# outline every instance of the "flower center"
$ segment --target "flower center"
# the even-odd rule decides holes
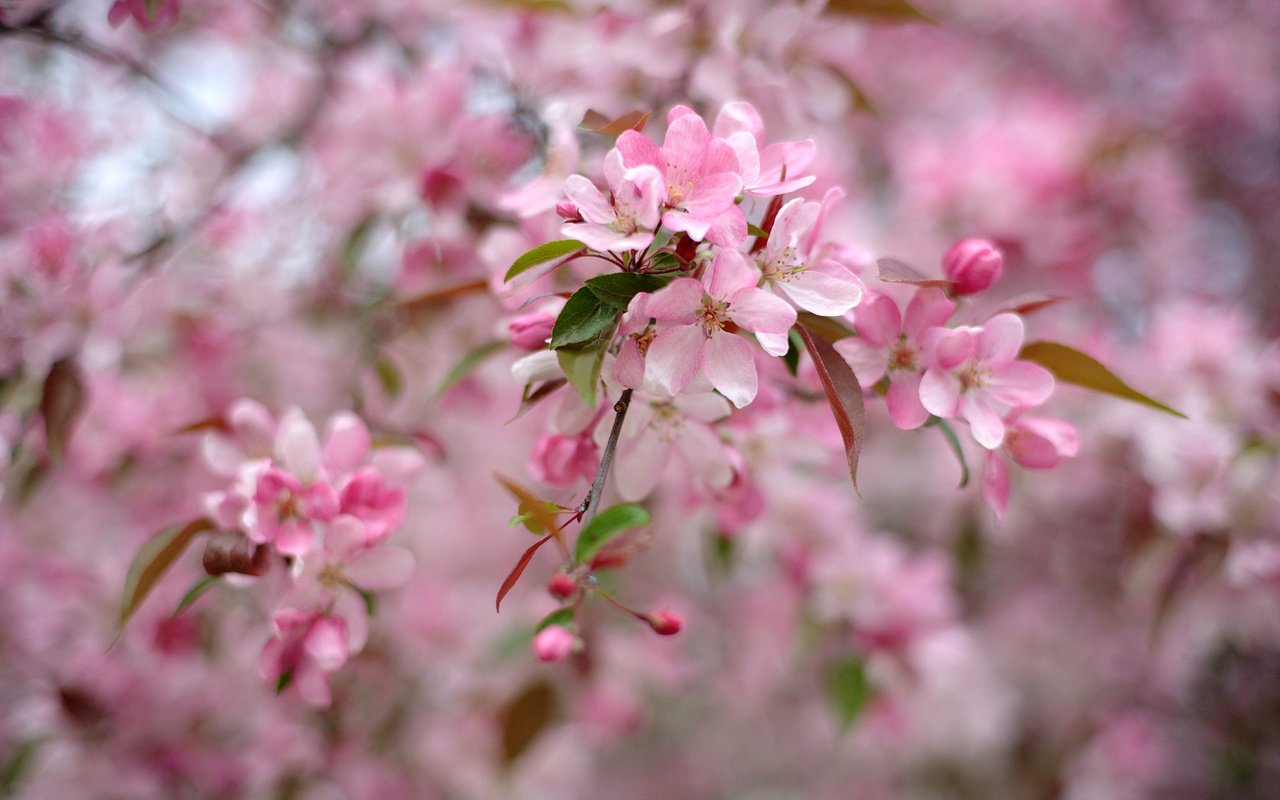
[[[709,338],[719,331],[724,329],[729,323],[728,311],[730,304],[725,301],[716,301],[704,295],[702,307],[697,315],[698,324],[703,328],[705,336]]]
[[[893,370],[918,371],[918,353],[915,347],[902,335],[899,340],[889,348],[889,358],[888,369]]]
[[[764,279],[768,281],[783,282],[794,280],[807,270],[807,265],[800,260],[795,247],[788,246],[766,263],[761,261],[760,265]]]
[[[991,371],[976,359],[971,359],[964,367],[956,372],[956,376],[960,383],[961,392],[966,392],[972,389],[981,389],[987,385],[991,377]]]

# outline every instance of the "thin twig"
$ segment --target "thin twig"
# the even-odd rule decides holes
[[[598,512],[604,488],[614,457],[621,431],[631,400],[633,390],[629,388],[623,391],[618,401],[614,404],[615,418],[602,456],[601,463],[590,491],[585,501],[586,507],[582,520],[582,529],[586,528]]]

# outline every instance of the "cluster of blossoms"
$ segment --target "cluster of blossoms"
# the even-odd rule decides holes
[[[328,675],[365,647],[374,592],[402,586],[414,569],[411,551],[386,542],[406,520],[405,482],[422,463],[416,454],[404,448],[373,453],[370,434],[360,417],[346,412],[331,417],[323,443],[312,424],[296,407],[288,410],[277,420],[255,400],[239,400],[228,410],[225,429],[206,434],[204,452],[209,466],[233,481],[231,487],[205,495],[209,517],[220,531],[208,542],[202,563],[210,577],[228,573],[262,576],[275,561],[285,564],[292,584],[274,610],[275,635],[262,651],[262,675],[282,689],[291,683],[307,701],[319,705],[330,703]]]
[[[607,193],[586,176],[573,173],[564,182],[567,199],[556,206],[565,239],[534,250],[516,262],[506,277],[518,290],[541,278],[552,287],[570,262],[587,264],[579,288],[534,294],[528,302],[545,304],[509,321],[511,344],[532,352],[512,367],[528,398],[543,398],[567,382],[578,390],[562,400],[554,431],[537,440],[529,469],[541,482],[562,489],[595,479],[591,491],[568,513],[587,524],[580,538],[593,538],[590,523],[616,455],[612,486],[625,502],[641,501],[657,486],[674,452],[711,502],[741,506],[746,496],[731,491],[750,482],[727,421],[760,394],[760,365],[765,357],[786,357],[795,377],[802,345],[824,375],[850,371],[864,389],[884,394],[893,424],[906,430],[963,419],[984,451],[983,498],[1002,518],[1009,494],[1008,460],[1036,470],[1053,467],[1078,452],[1078,434],[1068,422],[1025,414],[1050,398],[1055,376],[1042,365],[1021,359],[1025,324],[1016,309],[994,314],[981,325],[949,326],[962,299],[991,289],[1004,271],[1003,253],[989,241],[969,238],[956,243],[943,258],[945,278],[929,279],[905,267],[879,274],[875,292],[864,283],[865,257],[823,239],[823,222],[844,192],[834,187],[819,201],[783,197],[815,182],[805,171],[816,155],[813,140],[766,143],[760,115],[750,103],[726,103],[711,126],[689,107],[672,108],[661,146],[634,128],[623,131],[602,159]],[[823,383],[837,416],[862,416],[862,399],[836,387],[829,376]],[[535,647],[542,658],[569,653],[571,637],[554,624],[541,633]],[[582,580],[552,591],[564,599],[594,591],[594,582]],[[853,473],[862,431],[851,430],[845,437]],[[915,290],[903,312],[893,294],[903,288]],[[573,559],[567,569],[580,580],[591,572]],[[812,342],[817,328],[834,346]]]

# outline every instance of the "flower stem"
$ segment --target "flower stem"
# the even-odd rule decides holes
[[[582,527],[585,528],[595,516],[599,508],[605,484],[613,461],[622,426],[630,404],[633,390],[629,388],[623,391],[618,401],[614,404],[615,418],[601,459],[601,463],[587,498],[585,512],[582,518]]]

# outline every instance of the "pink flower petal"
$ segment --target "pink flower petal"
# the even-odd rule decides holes
[[[974,356],[976,349],[976,338],[972,329],[966,328],[958,328],[944,331],[937,336],[933,343],[933,357],[936,364],[943,369],[950,370],[967,361]]]
[[[679,207],[698,218],[710,219],[733,205],[736,197],[742,190],[742,180],[736,172],[721,172],[702,178],[695,183],[679,202]]]
[[[692,322],[702,305],[703,285],[697,280],[690,278],[678,278],[650,296],[646,309],[649,316],[662,322]]]
[[[675,395],[685,388],[702,367],[704,346],[708,341],[699,325],[683,325],[670,328],[658,334],[650,345],[647,353],[645,375],[647,382],[651,382],[670,395]]]
[[[921,332],[928,328],[943,325],[949,319],[955,308],[955,304],[939,289],[935,287],[919,289],[907,306],[902,329],[911,339],[917,340]]]
[[[415,560],[411,552],[401,547],[382,545],[371,548],[356,556],[346,567],[345,573],[352,583],[365,591],[380,591],[399,587],[409,580],[415,568]]]
[[[867,343],[881,349],[898,338],[902,330],[901,317],[898,307],[894,300],[886,295],[877,294],[869,300],[861,304],[855,314],[855,328],[861,338],[865,339]]]
[[[662,215],[661,224],[673,231],[686,233],[695,241],[701,241],[706,237],[711,226],[711,220],[702,218],[676,210],[669,210]]]
[[[329,422],[329,431],[322,450],[322,461],[328,469],[337,474],[353,471],[365,462],[371,450],[371,438],[368,429],[360,417],[350,412],[344,412],[334,416]]]
[[[661,441],[655,431],[646,428],[634,439],[619,446],[617,453],[617,467],[614,472],[614,481],[620,497],[627,502],[641,501],[652,492],[662,475],[667,456],[667,445]]]
[[[994,511],[998,522],[1002,521],[1007,507],[1009,488],[1008,468],[1003,458],[997,453],[993,451],[988,453],[985,459],[982,476],[982,496],[984,503]]]
[[[741,409],[753,400],[758,390],[758,381],[751,347],[744,338],[730,334],[721,333],[711,337],[706,343],[703,369],[713,386],[736,406]]]
[[[578,209],[584,220],[590,223],[605,224],[613,223],[617,217],[612,205],[592,182],[584,176],[574,174],[568,177],[565,182],[565,195]]]
[[[728,486],[733,477],[733,471],[725,445],[710,427],[694,422],[687,422],[681,429],[674,443],[681,456],[699,480],[714,488],[722,488]]]
[[[1033,406],[1041,404],[1052,394],[1055,384],[1053,376],[1047,369],[1027,361],[1013,361],[994,370],[986,389],[995,400],[1013,406]]]
[[[931,414],[948,419],[957,417],[960,409],[960,394],[958,381],[947,371],[935,367],[927,370],[920,381],[919,395],[921,403]]]
[[[789,335],[785,332],[781,333],[755,332],[755,336],[762,349],[771,356],[780,357],[786,355],[790,347]]]
[[[314,534],[310,523],[296,518],[283,521],[277,531],[274,540],[275,548],[284,555],[299,556],[305,555],[310,551],[314,538]]]
[[[920,388],[922,376],[918,373],[906,372],[898,372],[890,384],[886,397],[886,405],[894,425],[900,429],[911,430],[918,428],[928,420],[929,412],[922,403]]]
[[[840,316],[859,304],[863,295],[863,283],[855,276],[846,270],[846,277],[824,273],[811,268],[799,274],[795,279],[777,284],[779,288],[801,308],[820,316]]]
[[[640,353],[639,345],[637,339],[631,335],[624,339],[614,364],[614,379],[617,384],[626,388],[638,388],[643,384],[645,367],[644,360]]]
[[[707,242],[726,248],[736,248],[745,242],[748,237],[748,228],[746,220],[741,208],[735,205],[730,206],[710,220],[710,224],[705,237]]]
[[[777,333],[784,333],[795,324],[797,317],[796,310],[783,300],[770,292],[752,287],[740,290],[729,297],[728,313],[730,318],[743,329],[754,332]]]
[[[627,167],[636,167],[646,163],[662,170],[666,169],[663,154],[657,144],[637,131],[629,130],[622,133],[617,139],[616,148],[621,152]]]
[[[989,404],[983,391],[971,391],[962,395],[960,402],[960,413],[969,422],[972,434],[977,442],[986,449],[992,450],[999,446],[1003,440],[1006,429],[1001,418]]]
[[[309,480],[316,472],[320,464],[321,456],[321,445],[315,428],[297,407],[287,410],[281,419],[275,442],[275,452],[284,468],[305,480]]]
[[[887,355],[884,347],[875,345],[861,337],[852,337],[838,340],[833,346],[854,371],[861,385],[865,388],[870,388],[885,375],[887,364]]]
[[[307,652],[321,669],[330,672],[340,668],[346,661],[349,654],[345,619],[335,617],[322,617],[313,623],[304,640],[304,646]]]
[[[732,101],[724,104],[718,113],[712,127],[713,132],[716,137],[728,139],[731,135],[741,132],[749,133],[752,137],[758,141],[763,139],[764,131],[764,123],[759,113],[751,103],[744,101]]]
[[[708,267],[703,279],[707,294],[718,300],[723,300],[742,290],[755,287],[759,279],[759,274],[747,261],[741,253],[733,250],[720,250],[714,260]]]
[[[1021,318],[1011,313],[1004,313],[991,318],[983,327],[979,336],[978,357],[983,361],[994,367],[1009,363],[1016,357],[1023,341],[1024,327]]]
[[[661,150],[665,165],[664,173],[668,184],[675,186],[681,186],[694,182],[703,172],[703,166],[711,137],[704,121],[696,114],[684,114],[671,121],[667,130]]]

